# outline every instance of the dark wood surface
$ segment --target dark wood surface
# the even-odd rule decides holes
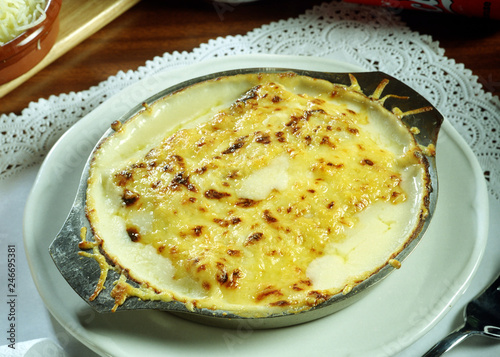
[[[135,70],[149,60],[168,52],[181,51],[190,51],[211,39],[232,35],[243,35],[255,28],[271,22],[298,16],[323,1],[276,0],[230,6],[215,5],[206,1],[185,0],[181,1],[159,0],[142,0],[140,3],[77,46],[16,89],[0,99],[0,113],[20,113],[30,102],[53,95],[88,89],[120,71]],[[412,11],[394,11],[395,16],[400,16],[410,29],[431,36],[445,51],[445,55],[464,65],[476,75],[486,90],[496,95],[500,94],[500,21],[471,18],[461,16]]]

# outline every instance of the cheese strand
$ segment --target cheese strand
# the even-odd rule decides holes
[[[8,0],[0,2],[0,46],[2,46],[15,38],[30,28],[35,27],[46,19],[46,14],[44,10],[46,6],[46,0]]]

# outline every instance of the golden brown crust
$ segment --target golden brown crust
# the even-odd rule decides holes
[[[112,292],[117,307],[129,296],[141,296],[151,299],[179,299],[200,307],[225,306],[259,306],[297,311],[323,302],[336,293],[349,293],[355,285],[377,271],[406,245],[422,225],[421,219],[404,242],[373,267],[350,278],[329,289],[317,289],[308,270],[312,262],[332,256],[348,261],[350,252],[336,252],[336,245],[348,240],[350,229],[357,226],[358,214],[379,202],[392,206],[404,203],[409,199],[404,187],[403,170],[419,165],[426,181],[425,161],[409,130],[401,129],[409,137],[405,154],[392,152],[392,147],[383,147],[369,129],[370,120],[362,110],[335,104],[351,95],[359,96],[354,80],[351,89],[335,85],[323,96],[314,97],[290,92],[277,81],[264,81],[265,75],[259,75],[260,84],[254,86],[231,105],[218,111],[211,119],[192,128],[175,131],[157,143],[144,149],[144,154],[111,169],[95,160],[89,186],[94,192],[102,181],[107,203],[118,198],[112,218],[124,223],[124,235],[136,250],[151,245],[155,255],[171,264],[173,285],[184,282],[201,296],[190,298],[156,286],[152,281],[138,279],[130,266],[130,277],[156,289],[154,295],[127,286],[121,279]],[[100,217],[92,197],[87,206],[87,214],[91,223],[100,221]],[[380,96],[386,83],[381,83],[366,105],[372,110]],[[104,141],[98,151],[99,156],[107,150],[108,142]],[[154,115],[154,108],[146,104],[146,115]],[[110,177],[93,178],[100,170]],[[296,75],[280,74],[278,78],[290,78]],[[117,262],[123,257],[115,257],[103,248]],[[425,207],[418,218],[425,218]],[[96,233],[101,225],[92,225]],[[393,223],[383,222],[390,229]],[[126,132],[127,124],[119,130]],[[393,258],[388,264],[397,264]]]

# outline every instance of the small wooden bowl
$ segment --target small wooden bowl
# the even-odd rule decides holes
[[[59,30],[59,16],[62,0],[48,0],[45,8],[46,18],[43,22],[27,30],[15,38],[0,47],[0,84],[4,84],[20,76],[28,71],[41,61],[47,54],[53,46],[56,40]]]

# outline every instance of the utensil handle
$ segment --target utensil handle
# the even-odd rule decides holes
[[[473,334],[473,332],[465,326],[454,331],[437,343],[428,351],[422,357],[430,357],[439,356],[448,351],[455,346]]]

